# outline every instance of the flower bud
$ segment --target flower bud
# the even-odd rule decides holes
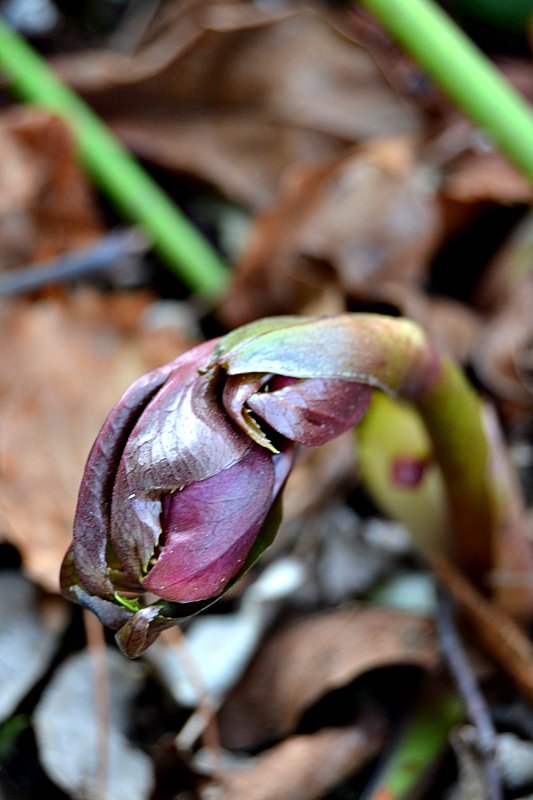
[[[108,416],[91,450],[82,480],[75,517],[73,543],[65,559],[61,579],[64,594],[96,612],[103,623],[119,631],[118,640],[127,656],[139,655],[163,628],[213,602],[248,568],[271,541],[279,523],[277,499],[292,464],[295,444],[322,444],[355,424],[367,408],[370,389],[351,381],[289,378],[266,374],[229,377],[218,357],[220,340],[201,345],[135,382]]]
[[[61,582],[63,594],[96,612],[103,623],[118,631],[116,640],[131,658],[142,653],[164,628],[216,601],[255,561],[274,538],[280,519],[280,492],[292,466],[296,445],[321,445],[357,424],[365,413],[374,387],[414,400],[424,418],[461,524],[470,535],[477,524],[484,537],[487,527],[483,516],[487,503],[484,442],[476,400],[452,366],[445,367],[420,329],[410,321],[369,314],[348,314],[324,319],[283,317],[258,321],[196,348],[134,382],[110,414],[91,449],[79,493],[72,544],[63,564]],[[477,446],[463,455],[465,431]]]

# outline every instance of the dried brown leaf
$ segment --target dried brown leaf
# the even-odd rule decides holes
[[[491,576],[496,602],[514,619],[525,624],[529,623],[533,618],[533,544],[531,540],[526,509],[517,476],[511,465],[497,417],[493,407],[486,404],[483,409],[484,425],[490,445],[491,458],[490,468],[497,487],[497,512],[499,520],[494,541],[492,543],[492,569]]]
[[[291,737],[254,759],[249,768],[224,774],[220,781],[215,781],[204,788],[200,795],[203,800],[318,800],[343,781],[363,767],[378,751],[383,742],[383,735],[377,731],[368,732],[364,728],[327,728],[311,735]]]
[[[533,645],[527,635],[501,608],[481,595],[465,577],[442,555],[436,555],[431,558],[431,565],[439,579],[457,601],[468,621],[472,632],[484,648],[521,690],[530,703],[533,699]]]
[[[0,338],[9,345],[0,351],[0,462],[1,512],[0,533],[20,550],[27,575],[50,591],[57,590],[60,563],[71,538],[71,528],[78,486],[89,449],[109,410],[132,381],[153,366],[153,349],[145,358],[143,346],[152,339],[142,332],[141,314],[150,301],[146,295],[117,296],[105,299],[93,294],[80,294],[67,301],[22,302],[0,307]],[[191,344],[175,338],[175,354]],[[165,344],[161,362],[168,358]]]
[[[355,149],[322,166],[302,167],[293,171],[283,188],[279,202],[271,211],[259,217],[251,233],[250,241],[236,268],[236,280],[223,309],[230,325],[237,325],[261,315],[298,311],[319,288],[332,279],[324,264],[335,270],[339,284],[349,296],[372,296],[384,282],[393,281],[412,284],[421,280],[440,238],[440,218],[432,185],[426,170],[415,163],[414,142],[406,137],[376,141]]]
[[[186,5],[157,29],[157,34],[133,55],[93,52],[61,60],[60,71],[96,107],[127,145],[145,159],[207,181],[235,200],[259,209],[268,205],[276,195],[278,182],[286,168],[296,162],[317,162],[332,156],[349,143],[376,136],[409,131],[417,126],[415,115],[404,106],[383,76],[371,54],[326,16],[311,9],[270,12],[249,4],[202,0]]]
[[[428,620],[419,616],[384,608],[353,609],[348,608],[306,617],[277,632],[267,641],[241,683],[223,706],[220,717],[222,738],[225,745],[232,748],[252,748],[264,742],[283,736],[293,730],[303,712],[329,692],[346,685],[363,673],[374,668],[399,664],[408,664],[429,668],[436,663],[436,650],[432,626]]]
[[[474,356],[476,370],[483,381],[497,397],[510,400],[518,405],[530,408],[533,404],[533,388],[531,354],[533,343],[533,276],[521,280],[501,308],[492,316],[484,331]]]
[[[64,251],[84,246],[101,231],[93,195],[78,164],[72,139],[66,124],[49,113],[37,109],[17,108],[0,114],[0,270],[26,262],[44,260]]]
[[[475,153],[469,152],[461,157],[453,167],[447,170],[442,187],[442,192],[445,197],[456,202],[467,203],[475,203],[483,201],[494,202],[503,205],[530,203],[533,198],[533,190],[530,182],[516,169],[496,153]]]

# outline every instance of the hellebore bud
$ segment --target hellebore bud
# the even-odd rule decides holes
[[[366,411],[374,386],[412,399],[430,397],[443,372],[443,365],[419,328],[410,321],[369,314],[348,314],[329,318],[282,317],[262,320],[199,346],[135,382],[111,412],[91,449],[80,489],[74,525],[73,543],[65,558],[61,577],[62,593],[94,611],[104,624],[118,631],[117,640],[124,653],[132,658],[142,653],[164,628],[214,602],[252,565],[274,537],[280,520],[279,495],[293,462],[295,445],[321,445],[357,424]],[[432,402],[428,416],[431,427]]]

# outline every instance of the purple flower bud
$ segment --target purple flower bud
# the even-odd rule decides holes
[[[118,631],[117,638],[127,656],[140,654],[164,628],[212,603],[243,574],[271,542],[280,521],[278,496],[292,465],[295,445],[321,445],[355,425],[366,411],[373,386],[389,383],[410,387],[432,362],[409,327],[404,330],[409,364],[395,364],[382,357],[382,347],[365,350],[365,337],[381,336],[386,357],[388,322],[369,316],[355,324],[355,314],[317,321],[288,318],[261,321],[220,339],[205,343],[136,381],[109,415],[94,444],[85,469],[75,517],[73,543],[65,559],[61,579],[64,594],[94,611],[104,623]]]

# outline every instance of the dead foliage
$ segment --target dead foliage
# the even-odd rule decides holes
[[[382,780],[394,755],[377,764],[378,755],[404,740],[415,704],[412,683],[437,693],[456,691],[446,676],[433,619],[437,579],[456,600],[474,678],[500,723],[494,748],[507,798],[530,796],[532,653],[526,626],[532,622],[533,230],[530,185],[456,110],[360,8],[323,2],[246,3],[244,0],[188,0],[121,4],[121,21],[103,33],[85,7],[71,17],[63,3],[60,25],[38,42],[60,74],[102,117],[232,260],[232,286],[212,308],[187,294],[153,261],[128,290],[116,290],[101,281],[47,286],[18,297],[0,298],[0,798],[57,797],[140,800],[340,800],[361,795],[372,774],[374,797],[390,797]],[[135,377],[175,357],[202,338],[269,314],[333,314],[347,310],[382,311],[415,319],[431,335],[437,347],[462,363],[483,397],[493,456],[490,466],[502,491],[488,585],[474,587],[439,555],[422,564],[406,529],[385,519],[361,488],[352,433],[301,454],[286,489],[284,522],[273,548],[214,610],[184,623],[178,643],[170,634],[134,665],[100,643],[85,645],[85,633],[77,616],[57,597],[58,569],[69,542],[80,476],[91,444],[107,413]],[[13,268],[52,261],[60,255],[96,243],[122,221],[97,193],[81,164],[66,123],[36,108],[18,106],[3,90],[0,115],[0,278]],[[443,748],[431,754],[426,797],[487,794],[477,732],[461,725],[451,739],[459,774],[439,771]],[[532,71],[523,49],[497,63],[509,80],[531,99]],[[85,33],[99,46],[85,49]]]

